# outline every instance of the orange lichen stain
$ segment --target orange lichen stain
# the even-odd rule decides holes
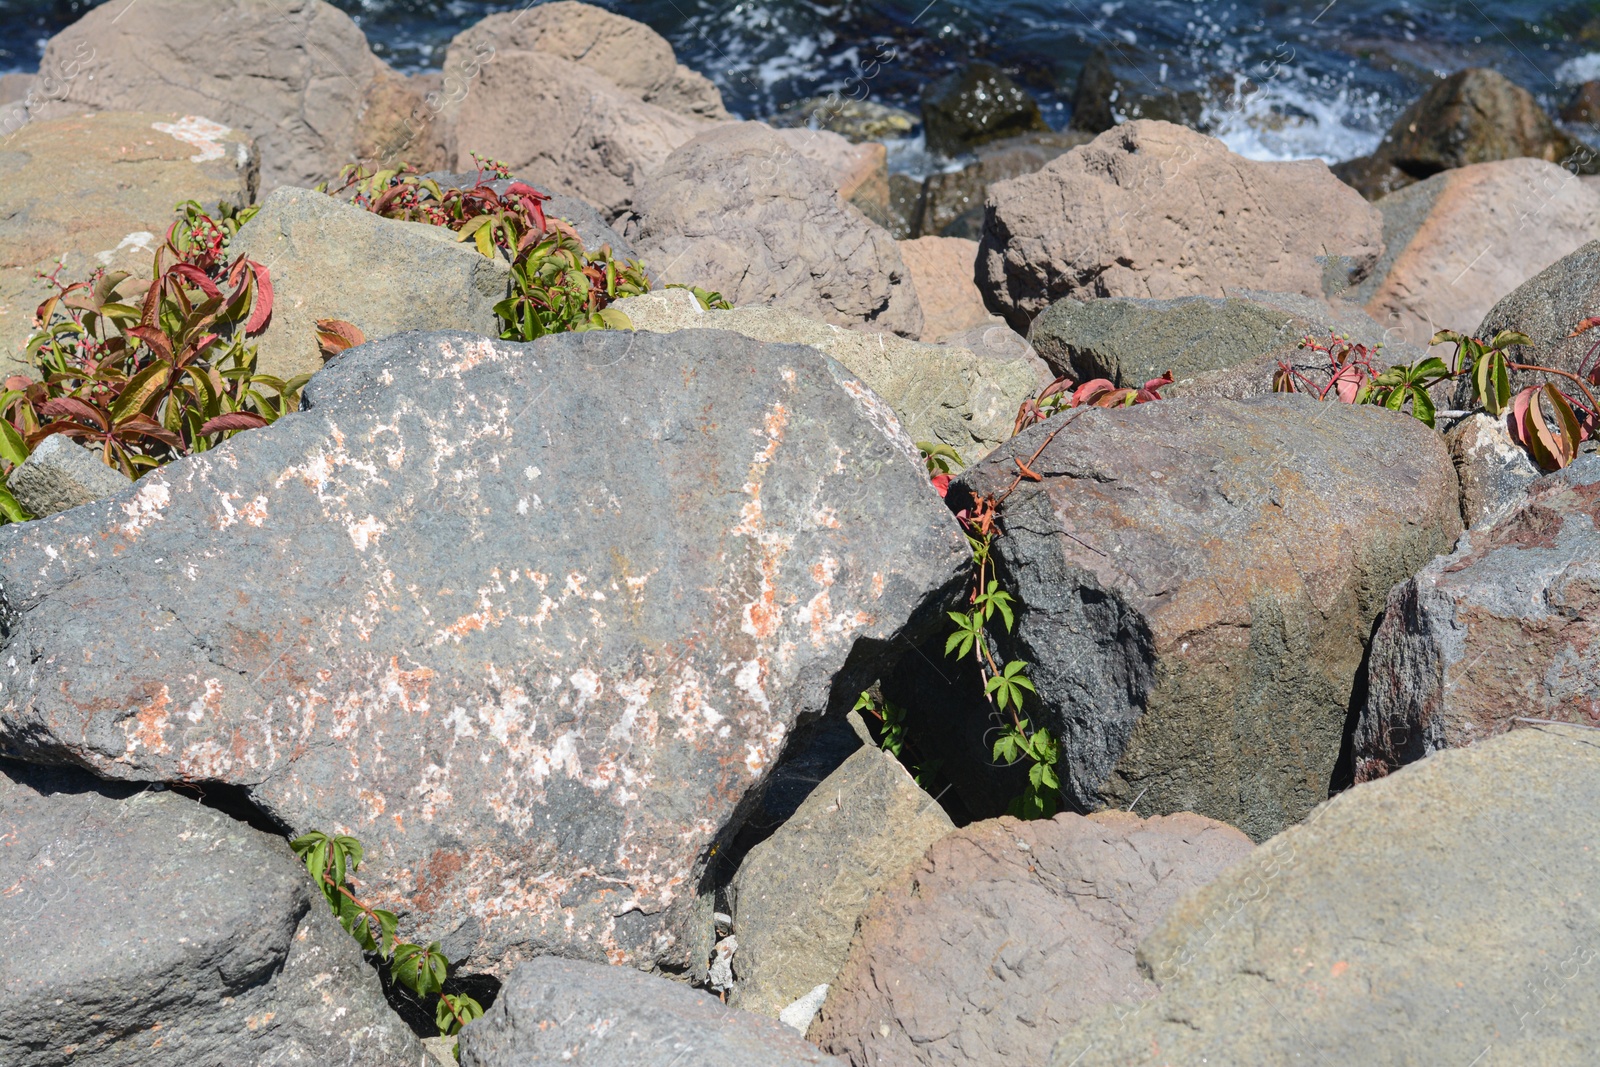
[[[1341,960],[1332,964],[1330,971],[1332,977],[1337,978],[1343,975],[1349,968],[1349,962]]]
[[[874,598],[881,598],[883,594],[885,586],[884,576],[880,573],[874,572],[871,579],[871,593]]]
[[[123,723],[128,738],[127,755],[131,756],[136,749],[143,748],[153,753],[164,755],[171,752],[163,733],[170,728],[170,715],[172,703],[168,686],[162,685],[156,698],[139,711],[130,722]]]

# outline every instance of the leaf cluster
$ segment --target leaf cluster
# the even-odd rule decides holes
[[[1023,401],[1014,422],[1013,435],[1058,413],[1072,408],[1091,407],[1109,408],[1131,406],[1161,399],[1160,390],[1174,382],[1170,369],[1160,377],[1148,380],[1140,388],[1117,387],[1110,380],[1102,378],[1092,379],[1079,384],[1067,376],[1059,376],[1036,395]]]
[[[1059,746],[1049,731],[1042,728],[1031,732],[1029,720],[1024,719],[1004,726],[993,748],[993,757],[1009,766],[1023,759],[1031,761],[1028,784],[1021,795],[1013,800],[1007,813],[1021,819],[1051,818],[1059,811],[1060,781],[1056,766],[1059,760]]]

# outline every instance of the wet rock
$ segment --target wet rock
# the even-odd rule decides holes
[[[274,289],[274,311],[267,329],[259,336],[258,371],[283,377],[316,372],[323,364],[316,338],[317,319],[340,319],[354,323],[370,342],[411,330],[459,329],[495,337],[499,331],[494,305],[508,293],[509,269],[503,258],[486,258],[470,243],[459,242],[450,228],[386,219],[313,190],[284,187],[267,196],[258,215],[240,229],[230,246],[230,254],[246,256],[269,266]]]
[[[517,967],[484,1017],[463,1030],[460,1041],[462,1067],[533,1067],[538,1064],[568,1062],[587,1067],[678,1067],[689,1062],[706,1067],[749,1067],[755,1063],[772,1067],[846,1067],[842,1062],[819,1051],[779,1022],[726,1007],[713,996],[678,983],[627,968],[543,957]]]
[[[310,185],[334,177],[376,133],[368,125],[368,110],[376,103],[381,127],[393,125],[395,105],[369,96],[375,83],[394,75],[372,52],[359,26],[341,10],[321,0],[218,0],[198,8],[187,0],[144,0],[124,7],[97,6],[47,42],[40,69],[74,74],[56,79],[56,90],[29,112],[34,119],[81,118],[86,111],[155,111],[197,116],[243,131],[260,149],[262,192],[283,184]]]
[[[1370,156],[1337,165],[1334,172],[1372,199],[1445,170],[1481,163],[1527,157],[1565,166],[1570,161],[1580,173],[1594,173],[1593,155],[1555,125],[1531,94],[1498,72],[1480,67],[1459,71],[1438,83],[1402,113]]]
[[[921,95],[921,111],[927,147],[930,151],[949,156],[958,155],[986,142],[1033,131],[1049,132],[1035,99],[1002,70],[988,63],[973,63],[958,72],[930,84]]]
[[[1470,529],[1492,523],[1519,503],[1542,473],[1527,452],[1513,441],[1505,421],[1480,413],[1466,417],[1446,433],[1446,440],[1460,483],[1461,509],[1465,526]]]
[[[720,292],[735,305],[770,304],[841,326],[867,327],[911,337],[921,336],[924,320],[913,284],[891,236],[839,197],[834,176],[791,145],[783,135],[759,123],[739,123],[716,128],[680,147],[640,188],[635,206],[639,217],[636,244],[646,261],[669,282],[684,282]]]
[[[583,65],[632,98],[687,117],[721,121],[729,118],[717,88],[708,78],[679,63],[669,42],[647,25],[593,5],[566,0],[556,0],[513,11],[489,15],[452,39],[443,67],[447,89],[464,98],[474,91],[473,79],[506,54],[531,52]]]
[[[1198,129],[1203,127],[1205,98],[1199,90],[1169,87],[1152,80],[1131,58],[1147,58],[1123,45],[1111,50],[1102,45],[1095,48],[1080,71],[1073,96],[1070,129],[1099,134],[1125,121],[1140,119],[1160,120]]]
[[[137,277],[148,276],[155,249],[176,217],[173,206],[189,198],[211,207],[224,202],[240,208],[254,201],[260,165],[251,140],[240,132],[195,118],[163,113],[98,113],[20,125],[0,153],[0,360],[0,374],[37,374],[23,356],[37,306],[55,290],[36,277],[60,267],[62,280],[87,279],[98,267],[125,270]]]
[[[923,237],[899,243],[902,259],[915,285],[924,309],[923,340],[934,341],[976,327],[992,325],[999,321],[984,306],[982,295],[973,279],[978,247],[976,242],[957,238]]]
[[[857,920],[881,888],[921,856],[925,849],[954,828],[948,816],[894,757],[874,747],[862,747],[815,788],[786,823],[745,857],[731,886],[740,947],[732,962],[736,980],[730,1005],[775,1019],[787,1006],[819,985],[831,983],[844,961]]]
[[[80,771],[34,767],[0,761],[0,880],[8,888],[0,919],[0,1058],[10,1067],[259,1063],[311,1066],[331,1059],[357,1067],[392,1067],[422,1063],[422,1046],[386,1002],[378,980],[283,841],[178,794],[102,782]]]
[[[977,276],[987,302],[1021,333],[1035,316],[1060,298],[1220,296],[1238,286],[1322,297],[1328,256],[1346,256],[1351,274],[1362,277],[1382,252],[1381,215],[1314,161],[1267,163],[1242,159],[1214,139],[1168,123],[1142,120],[1121,125],[1028,176],[991,185]]]
[[[888,178],[889,194],[888,221],[883,224],[896,240],[904,240],[915,236],[915,227],[922,191],[922,183],[905,174],[891,173]]]
[[[1023,134],[979,147],[977,161],[958,171],[932,174],[924,180],[914,228],[917,236],[940,235],[975,240],[981,236],[985,204],[989,185],[1036,172],[1051,160],[1092,139],[1090,135],[1078,131]]]
[[[1133,1065],[1318,1062],[1359,1064],[1468,1063],[1485,1053],[1513,1064],[1589,1063],[1600,1051],[1600,1032],[1588,1007],[1600,992],[1600,969],[1592,966],[1591,947],[1600,936],[1600,912],[1592,901],[1592,854],[1600,845],[1590,814],[1600,799],[1600,749],[1591,730],[1550,727],[1524,730],[1463,751],[1443,753],[1391,777],[1346,792],[1179,904],[1139,947],[1140,962],[1162,992],[1138,1008],[1111,1008],[1063,1036],[1049,1062],[1055,1067],[1129,1067]]]
[[[1354,735],[1356,780],[1372,779],[1439,750],[1472,744],[1510,729],[1518,716],[1600,725],[1600,646],[1596,640],[1596,606],[1600,604],[1600,534],[1597,530],[1594,499],[1600,492],[1600,457],[1586,455],[1564,470],[1535,482],[1522,502],[1497,519],[1467,531],[1451,555],[1441,557],[1390,591],[1384,617],[1373,642],[1367,701]]]
[[[1326,345],[1332,333],[1372,346],[1385,345],[1379,362],[1410,362],[1424,355],[1412,346],[1387,344],[1383,329],[1357,308],[1334,305],[1302,295],[1235,290],[1226,298],[1192,296],[1166,300],[1110,298],[1084,301],[1067,298],[1053,304],[1031,324],[1030,342],[1054,371],[1080,381],[1105,377],[1120,386],[1138,387],[1170,370],[1177,381],[1163,391],[1163,396],[1201,395],[1240,398],[1270,394],[1279,361],[1311,374],[1313,380],[1325,380],[1326,358],[1298,346],[1308,336]]]
[[[824,1048],[856,1064],[975,1065],[1045,1062],[1060,1031],[1103,1005],[1146,999],[1157,990],[1136,968],[1135,948],[1183,895],[1210,882],[1253,850],[1249,839],[1231,827],[1189,813],[1145,819],[1121,811],[1085,816],[1064,813],[1049,821],[988,820],[967,826],[934,844],[928,854],[887,887],[859,924],[847,961],[808,1036]]]
[[[1236,825],[1258,842],[1299,820],[1328,795],[1368,640],[1388,589],[1452,546],[1460,530],[1457,480],[1440,436],[1414,418],[1385,410],[1280,395],[1243,401],[1177,398],[1129,408],[1085,410],[1046,443],[1065,417],[1025,430],[950,487],[953,501],[1016,487],[1004,504],[995,550],[1001,575],[1018,600],[1015,631],[999,639],[1001,658],[1026,660],[1041,699],[1031,718],[1061,741],[1060,775],[1066,801],[1081,810],[1137,805],[1140,812],[1192,811]],[[917,735],[952,739],[945,770],[979,815],[986,810],[980,785],[989,772],[961,754],[959,725],[940,720]],[[1031,467],[1043,480],[1019,480],[1013,458],[1027,459],[1043,445]]]
[[[673,288],[619,301],[613,306],[629,317],[636,330],[665,333],[686,329],[727,329],[761,341],[809,345],[837,360],[888,404],[912,440],[950,444],[969,462],[988,452],[1009,436],[1019,404],[1036,389],[1036,372],[1013,353],[999,358],[959,346],[921,344],[891,335],[842,329],[781,308],[750,307],[704,313],[691,293]]]
[[[1487,316],[1495,303],[1559,259],[1600,237],[1600,191],[1554,164],[1532,159],[1516,159],[1453,169],[1377,202],[1383,214],[1386,251],[1370,277],[1350,294],[1393,336],[1424,347],[1439,328],[1467,332]],[[1582,314],[1564,327],[1568,332]]]
[[[1592,80],[1583,83],[1576,88],[1568,102],[1561,108],[1558,114],[1562,121],[1581,125],[1600,126],[1600,81]]]
[[[810,97],[783,105],[778,114],[765,120],[774,127],[805,127],[829,131],[842,135],[854,143],[881,142],[910,136],[920,121],[919,117],[905,110],[864,99],[835,95]]]
[[[97,453],[77,443],[63,434],[54,434],[41,441],[27,459],[13,470],[7,479],[6,486],[21,507],[35,518],[42,518],[116,493],[128,488],[131,483],[127,476],[105,464]]]
[[[596,331],[515,344],[461,334],[407,334],[347,351],[311,380],[301,412],[145,476],[133,493],[42,522],[0,528],[0,649],[8,674],[0,698],[0,753],[75,761],[117,780],[229,783],[289,830],[341,829],[368,846],[361,886],[418,941],[437,940],[466,973],[508,974],[517,961],[546,953],[692,970],[707,959],[690,925],[709,849],[735,832],[795,725],[864,689],[922,624],[913,613],[958,579],[967,547],[887,406],[837,364],[800,345],[763,345],[727,332],[643,333]]]
[[[1511,288],[1484,314],[1473,335],[1487,338],[1507,328],[1528,335],[1532,344],[1511,349],[1515,362],[1552,367],[1583,375],[1596,365],[1597,357],[1592,352],[1600,333],[1590,330],[1574,337],[1573,332],[1580,322],[1600,311],[1600,241],[1589,240]],[[1543,255],[1552,255],[1588,237],[1600,237],[1593,217],[1582,212],[1600,211],[1600,204],[1586,194],[1597,191],[1585,187],[1581,193],[1572,193],[1571,211],[1564,212],[1567,229],[1547,233],[1541,243]],[[1512,388],[1517,389],[1550,380],[1550,376],[1532,372],[1511,372]],[[1457,401],[1464,407],[1470,399],[1470,385],[1458,392]]]

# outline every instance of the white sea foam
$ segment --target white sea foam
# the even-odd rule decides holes
[[[1568,60],[1560,64],[1554,71],[1555,80],[1564,85],[1577,85],[1587,81],[1600,79],[1600,53],[1591,52]]]

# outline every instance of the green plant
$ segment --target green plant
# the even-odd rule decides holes
[[[908,761],[908,735],[904,708],[885,700],[880,704],[872,690],[861,692],[852,710],[873,716],[878,722],[879,747],[905,765],[919,786],[930,792],[942,761],[927,760],[913,766]]]
[[[669,289],[678,288],[689,290],[696,298],[703,310],[731,310],[733,306],[720,292],[706,290],[701,287],[679,283],[669,283],[664,287]]]
[[[364,849],[355,837],[312,831],[293,840],[290,846],[304,864],[339,921],[364,950],[375,954],[387,964],[391,978],[423,999],[436,995],[435,1022],[442,1036],[451,1036],[485,1012],[480,1003],[469,995],[444,993],[450,965],[436,941],[425,946],[396,940],[398,921],[392,912],[371,907],[360,900],[347,882],[348,876],[355,873],[364,858]]]
[[[1098,378],[1078,384],[1066,376],[1060,376],[1046,386],[1034,397],[1024,400],[1020,406],[1013,428],[1013,435],[1062,411],[1082,407],[1100,407],[1105,408],[1129,406],[1161,399],[1160,390],[1174,381],[1170,369],[1160,377],[1146,381],[1140,388],[1118,387],[1108,379]]]
[[[181,456],[206,451],[239,432],[263,426],[296,409],[306,376],[286,380],[256,372],[256,347],[249,339],[265,328],[273,307],[270,274],[263,265],[241,257],[228,264],[225,244],[251,210],[214,219],[192,202],[185,202],[156,254],[150,279],[136,282],[127,272],[98,271],[87,280],[62,284],[55,274],[42,277],[56,290],[36,309],[37,330],[26,350],[38,378],[19,375],[6,379],[0,399],[0,474],[5,476],[46,437],[60,433],[98,449],[104,462],[133,478]],[[0,523],[26,517],[7,492],[0,496]]]
[[[1023,793],[1011,802],[1007,813],[1022,819],[1051,818],[1059,811],[1060,783],[1056,767],[1059,760],[1059,748],[1051,733],[1042,729],[1030,732],[1029,720],[1024,719],[1005,724],[993,750],[994,758],[1010,765],[1026,758],[1030,763],[1028,781]]]

